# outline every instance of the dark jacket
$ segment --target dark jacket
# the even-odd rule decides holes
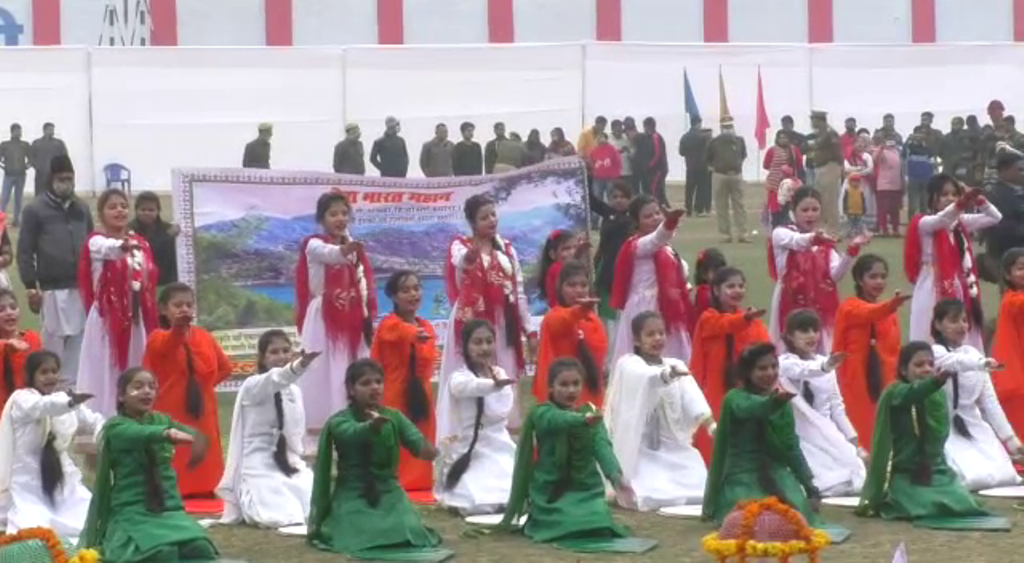
[[[379,170],[381,177],[397,177],[402,178],[406,177],[408,171],[409,159],[404,139],[396,134],[392,135],[386,134],[376,140],[372,146],[370,157],[371,164]]]
[[[497,141],[505,140],[508,138],[503,136],[491,140],[486,143],[484,153],[484,170],[486,174],[492,174],[497,160]]]
[[[619,251],[632,233],[632,222],[627,213],[617,213],[606,203],[589,192],[590,210],[602,218],[599,243],[595,256],[595,285],[603,293],[610,294],[615,272],[615,264]]]
[[[158,286],[163,286],[178,281],[177,270],[176,239],[170,232],[172,225],[160,219],[153,225],[148,227],[142,224],[136,219],[129,222],[129,228],[145,238],[149,245],[152,253],[154,262],[158,270]]]
[[[344,139],[335,145],[333,157],[333,168],[336,173],[356,175],[365,175],[365,169],[364,150],[362,142],[357,139]]]
[[[679,144],[679,152],[680,156],[684,157],[687,169],[696,168],[706,168],[706,153],[710,140],[700,128],[690,128],[681,138]]]
[[[454,176],[478,176],[483,174],[483,159],[481,146],[476,141],[468,141],[462,140],[455,144],[452,155],[452,167]]]
[[[24,208],[16,258],[21,279],[26,288],[43,290],[77,288],[77,263],[86,238],[93,229],[93,220],[89,209],[76,197],[71,198],[66,205],[48,193],[34,199]]]
[[[263,140],[258,138],[246,144],[243,156],[242,163],[242,168],[266,169],[270,169],[270,157],[271,145],[269,141]]]
[[[1005,252],[1011,248],[1024,246],[1024,187],[1020,188],[998,181],[989,187],[987,196],[989,201],[999,210],[1002,215],[1001,221],[985,231],[985,237],[987,253],[999,261]]]

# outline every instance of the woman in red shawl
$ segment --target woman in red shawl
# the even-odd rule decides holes
[[[90,234],[83,247],[78,264],[78,285],[87,314],[77,378],[78,392],[93,394],[92,408],[107,418],[116,412],[117,379],[126,368],[140,365],[146,346],[147,335],[157,327],[156,287],[158,274],[149,246],[145,239],[128,230],[130,210],[127,194],[118,189],[110,189],[103,192],[98,199],[97,210],[103,231]]]

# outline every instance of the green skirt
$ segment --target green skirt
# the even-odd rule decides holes
[[[373,548],[390,547],[434,547],[440,545],[442,539],[435,531],[423,525],[419,514],[402,489],[395,483],[381,484],[381,496],[377,507],[372,507],[362,498],[360,486],[353,482],[336,489],[330,511],[318,536],[310,539],[318,549],[360,557],[359,552]]]
[[[757,470],[748,472],[736,473],[726,476],[716,505],[710,508],[716,525],[721,525],[724,519],[740,501],[759,500],[774,495],[763,488],[759,480]],[[803,489],[794,476],[788,469],[774,464],[769,470],[779,493],[783,498],[780,499],[801,512],[811,526],[818,528],[825,524],[822,518],[813,511]]]
[[[954,473],[947,467],[938,467],[933,470],[931,486],[923,486],[912,483],[909,473],[899,472],[892,472],[888,493],[878,508],[878,514],[885,519],[898,519],[911,520],[924,517],[981,516],[990,514],[982,508],[966,488],[962,486]]]
[[[590,490],[568,490],[559,499],[552,503],[547,502],[547,492],[536,494],[531,490],[531,508],[524,532],[526,536],[537,542],[550,542],[562,539],[589,537],[619,538],[629,536],[628,531],[613,521],[611,511],[606,500],[603,487]]]
[[[154,514],[143,509],[122,509],[114,512],[101,547],[102,561],[114,563],[133,563],[137,562],[156,563],[186,561],[211,561],[220,558],[217,549],[208,538],[204,529],[192,518],[183,511],[173,511]]]

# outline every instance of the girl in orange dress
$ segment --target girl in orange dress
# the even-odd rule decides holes
[[[999,361],[1005,368],[991,379],[999,400],[1016,435],[1024,437],[1024,248],[1012,248],[1005,253],[1002,260],[1002,272],[1005,288],[997,319],[992,348],[992,357]]]
[[[384,386],[381,404],[399,411],[415,424],[429,444],[435,440],[435,420],[430,380],[434,373],[437,356],[435,333],[432,324],[416,315],[422,299],[422,286],[416,273],[408,270],[398,270],[391,275],[385,285],[385,293],[393,302],[395,310],[380,321],[372,343],[371,357],[382,366],[384,373]],[[398,476],[401,487],[407,491],[430,491],[433,486],[433,470],[431,461],[417,458],[402,448],[399,457]]]
[[[898,308],[910,299],[911,295],[901,295],[898,290],[891,299],[883,301],[881,297],[885,290],[889,271],[887,262],[879,255],[865,254],[857,259],[852,269],[856,295],[845,300],[837,310],[832,351],[846,353],[848,357],[837,367],[837,377],[841,394],[845,403],[847,415],[857,433],[859,446],[866,450],[871,447],[876,411],[876,404],[882,392],[895,378],[901,342],[901,336],[897,313]]]
[[[600,300],[590,296],[591,286],[588,269],[584,263],[577,261],[570,261],[565,263],[561,269],[557,285],[558,304],[546,314],[541,324],[536,373],[533,382],[533,394],[538,404],[547,401],[549,394],[547,376],[550,365],[558,358],[573,357],[580,361],[584,368],[584,385],[580,398],[581,403],[591,403],[600,409],[604,396],[604,376],[602,365],[608,346],[607,336],[602,321],[595,312]]]
[[[584,252],[588,246],[581,245],[579,237],[571,231],[565,230],[554,230],[548,237],[542,250],[539,274],[539,281],[538,285],[540,297],[548,303],[549,308],[555,308],[558,304],[558,281],[561,269],[566,262],[574,258],[579,258],[579,251],[582,246]]]
[[[188,467],[190,453],[186,449],[176,450],[171,464],[177,473],[180,492],[183,497],[212,497],[224,470],[215,387],[231,375],[232,369],[230,362],[212,335],[202,328],[193,326],[195,303],[194,292],[188,285],[176,282],[165,286],[159,296],[160,315],[162,328],[149,334],[142,365],[156,377],[160,390],[153,408],[193,428],[211,440],[210,450],[200,464]]]
[[[710,406],[715,420],[719,418],[721,405],[726,393],[735,386],[734,365],[742,350],[752,344],[771,341],[768,331],[760,320],[766,313],[765,309],[743,306],[746,290],[746,281],[742,270],[727,266],[717,270],[711,281],[712,297],[712,306],[704,311],[697,323],[694,335],[690,367]],[[701,432],[696,435],[695,443],[707,463],[711,454],[711,442],[707,433]]]
[[[25,373],[24,365],[28,355],[42,348],[40,337],[35,331],[19,329],[20,315],[20,309],[14,293],[9,289],[0,287],[0,410],[2,410],[11,394],[16,390],[24,387]]]
[[[711,307],[711,280],[717,270],[728,265],[724,254],[716,248],[709,248],[699,252],[695,264],[693,301],[693,309],[690,316],[690,328],[691,334],[695,330],[697,321],[705,310]]]

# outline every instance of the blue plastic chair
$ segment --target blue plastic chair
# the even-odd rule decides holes
[[[125,191],[125,193],[131,198],[131,171],[125,166],[119,163],[110,163],[104,166],[103,171],[105,178],[105,184],[107,189],[114,188],[119,188]]]

